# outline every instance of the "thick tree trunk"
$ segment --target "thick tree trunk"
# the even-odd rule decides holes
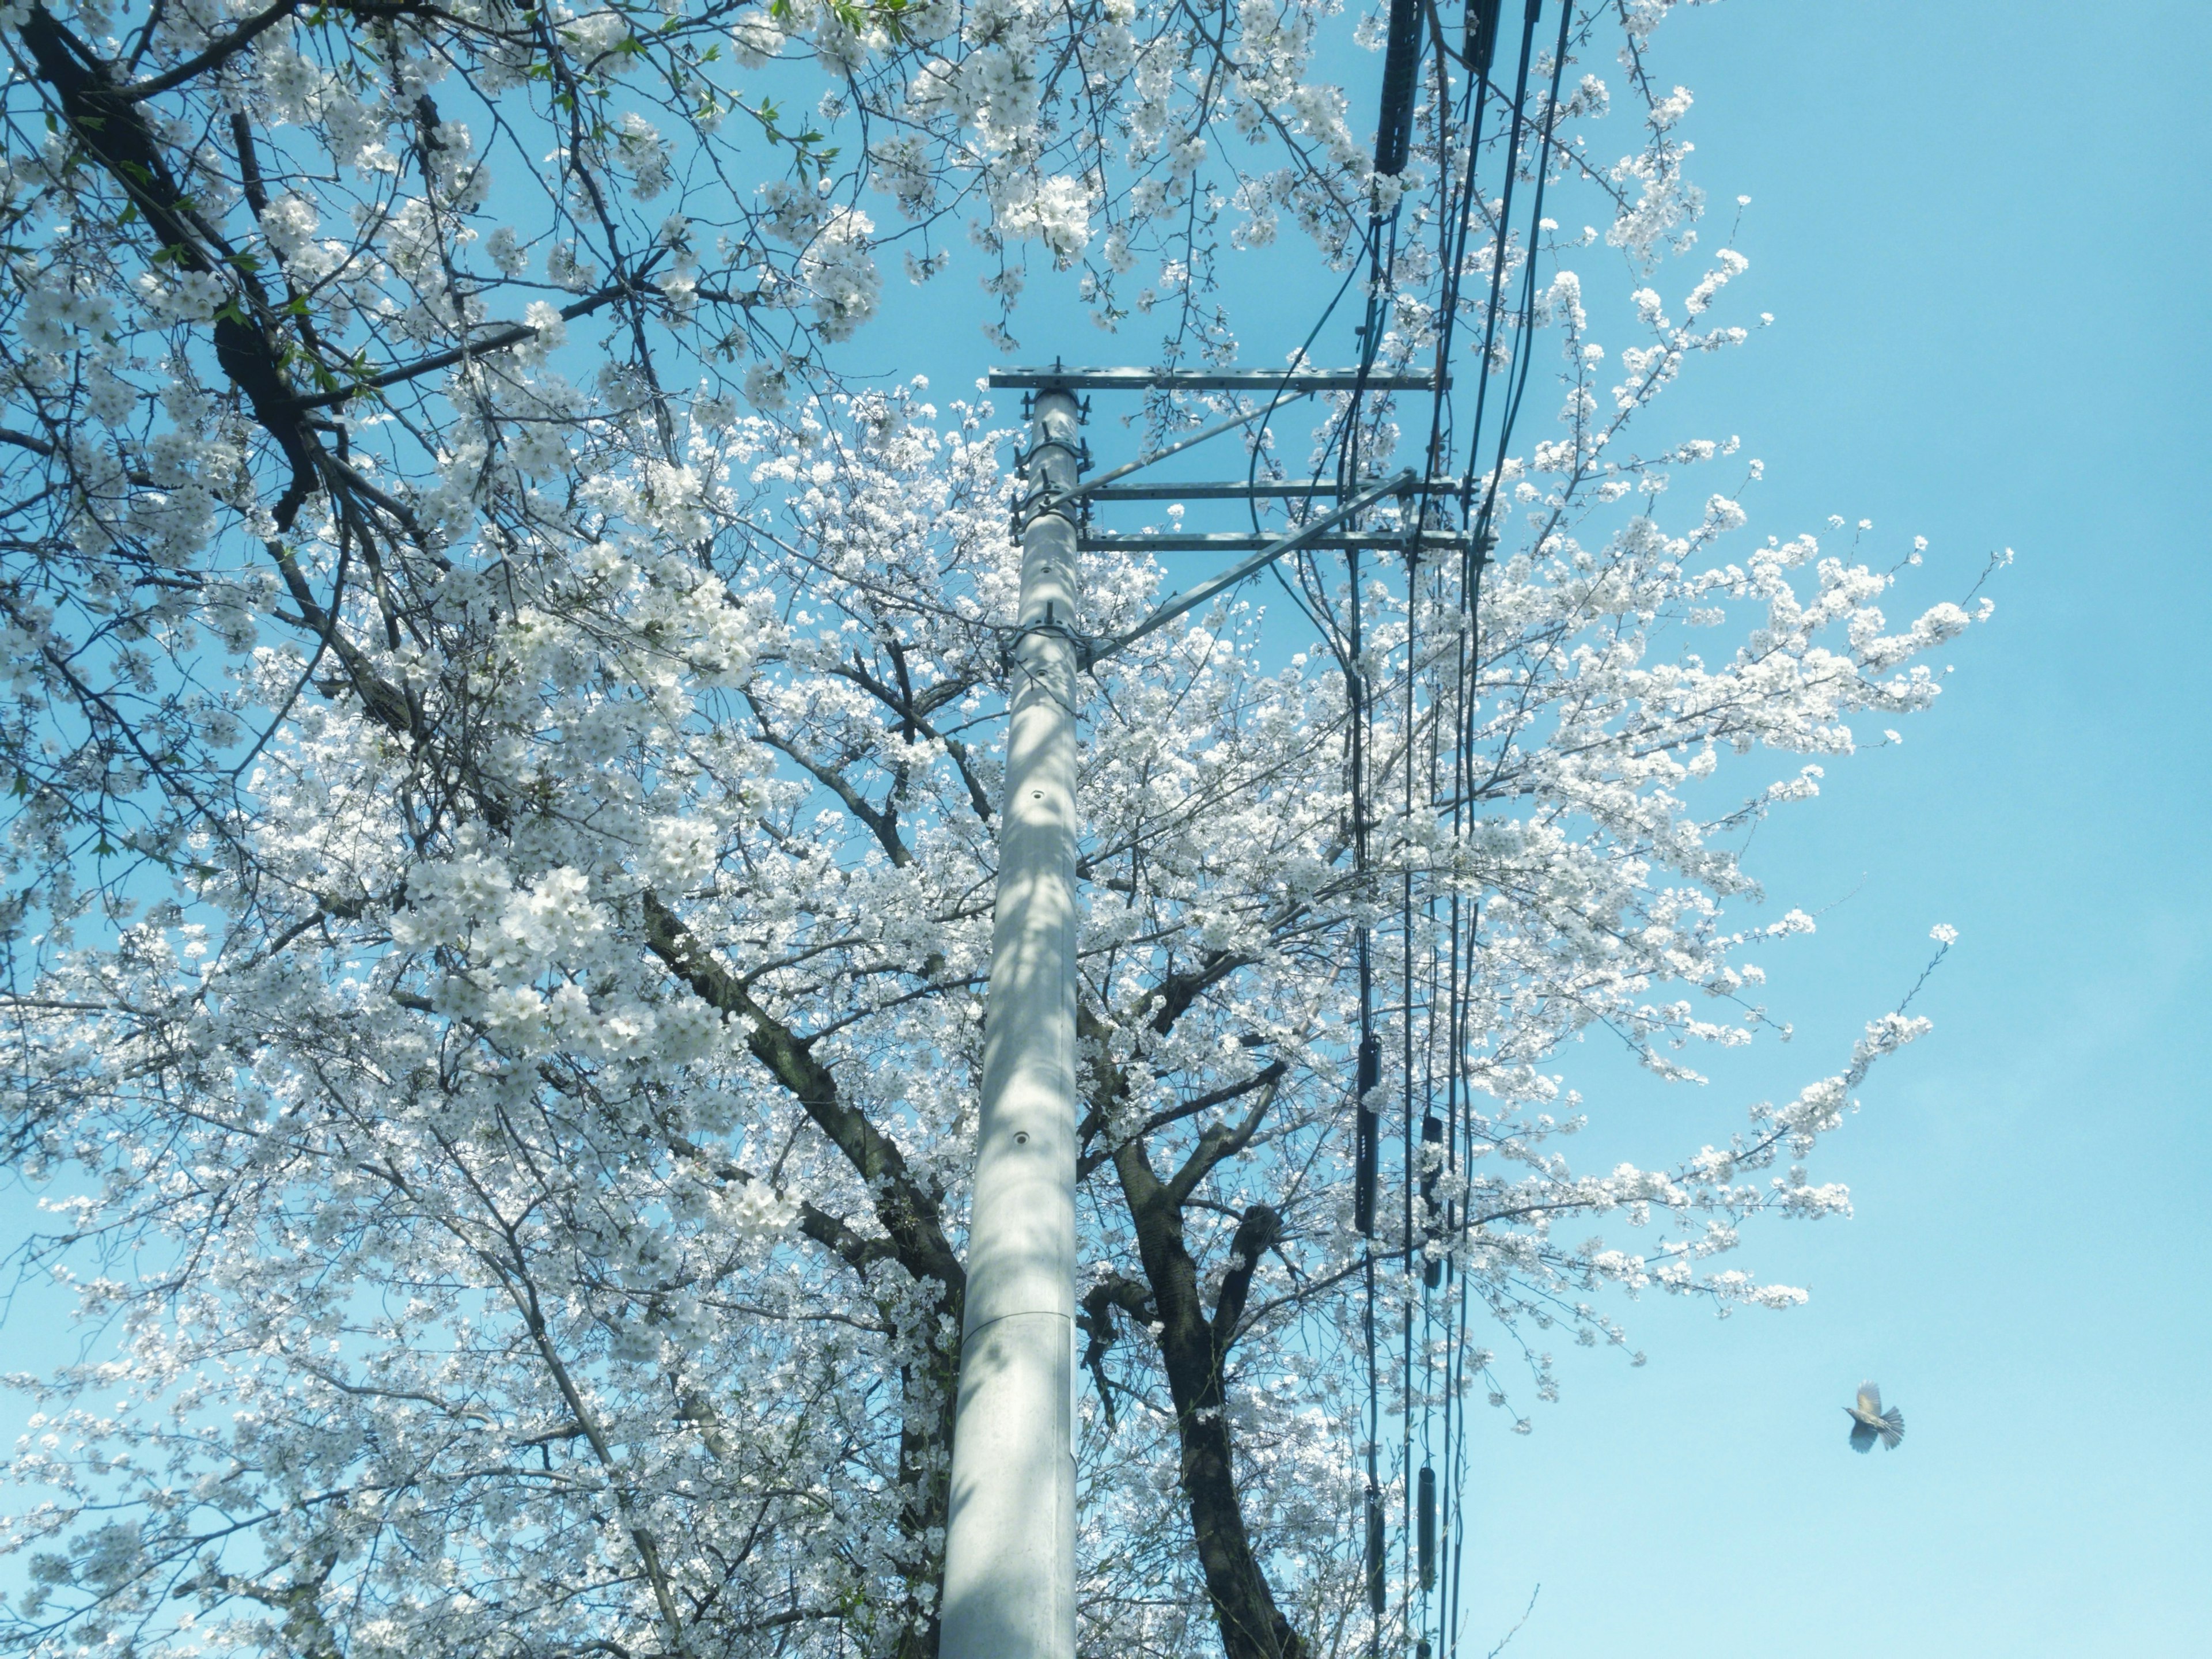
[[[958,1350],[957,1339],[947,1354],[933,1340],[921,1374],[910,1370],[904,1378],[904,1410],[900,1447],[900,1472],[908,1495],[899,1519],[908,1563],[908,1595],[897,1638],[890,1650],[895,1659],[938,1659],[940,1635],[939,1587],[951,1489],[951,1457],[957,1394]],[[948,1293],[933,1312],[937,1329],[959,1330],[962,1315],[959,1297]]]
[[[1160,1332],[1157,1341],[1167,1370],[1180,1443],[1180,1474],[1202,1574],[1228,1659],[1304,1659],[1309,1649],[1279,1607],[1244,1522],[1226,1418],[1225,1361],[1258,1255],[1275,1241],[1280,1222],[1267,1206],[1255,1206],[1240,1225],[1232,1250],[1235,1259],[1213,1318],[1206,1314],[1196,1265],[1186,1244],[1182,1206],[1171,1188],[1157,1178],[1139,1144],[1132,1140],[1115,1151],[1115,1164],[1133,1216]]]

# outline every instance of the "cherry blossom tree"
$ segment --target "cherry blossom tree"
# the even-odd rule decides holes
[[[1289,210],[1334,253],[1358,238],[1370,175],[1337,92],[1308,79],[1319,0],[1211,14],[1108,3],[815,3],[568,6],[399,0],[9,7],[0,27],[13,71],[6,94],[4,369],[15,422],[0,434],[9,466],[11,657],[21,690],[0,738],[18,782],[20,844],[55,867],[38,902],[72,908],[84,856],[170,859],[184,825],[222,807],[236,787],[237,709],[201,669],[204,641],[237,649],[270,621],[322,641],[314,675],[369,684],[337,617],[353,584],[375,588],[393,629],[415,603],[415,562],[450,544],[524,526],[583,478],[572,434],[595,416],[649,407],[657,459],[678,471],[680,412],[701,392],[769,408],[831,372],[826,355],[875,315],[886,260],[927,281],[969,240],[1007,318],[1030,263],[1081,270],[1080,299],[1109,324],[1159,299],[1120,297],[1139,260],[1177,273],[1161,317],[1180,350],[1232,350],[1206,292],[1217,222],[1234,209],[1250,242]],[[1272,165],[1245,173],[1230,161],[1214,130],[1265,137]]]
[[[1848,1206],[1808,1161],[1880,1057],[1923,1029],[1902,1009],[1873,1023],[1835,1074],[1656,1169],[1581,1170],[1566,1154],[1583,1118],[1560,1051],[1610,1029],[1659,1077],[1693,1086],[1689,1046],[1751,1042],[1766,1025],[1756,957],[1798,914],[1747,923],[1757,892],[1732,833],[1812,797],[1859,720],[1901,718],[1935,701],[1924,659],[1973,618],[1937,602],[1893,628],[1881,608],[1909,573],[1830,555],[1810,535],[1751,544],[1735,498],[1756,474],[1731,443],[1679,441],[1632,455],[1626,434],[1698,353],[1741,343],[1718,304],[1745,265],[1727,248],[1701,257],[1681,171],[1683,95],[1645,86],[1644,46],[1662,4],[1574,19],[1578,52],[1608,29],[1637,95],[1638,148],[1618,166],[1589,163],[1560,125],[1607,97],[1595,76],[1494,141],[1524,176],[1581,185],[1638,283],[1614,369],[1565,266],[1579,244],[1457,246],[1447,163],[1457,70],[1439,52],[1415,167],[1378,181],[1340,95],[1312,76],[1322,7],[773,6],[588,11],[346,1],[319,8],[9,14],[9,259],[0,368],[9,396],[9,1149],[54,1223],[16,1260],[60,1279],[105,1337],[86,1364],[30,1383],[43,1413],[14,1468],[38,1496],[5,1522],[25,1583],[3,1627],[16,1648],[499,1656],[933,1652],[1015,577],[1006,437],[984,408],[835,386],[836,348],[875,307],[880,258],[905,241],[917,277],[935,280],[948,227],[979,244],[995,301],[1011,306],[1026,249],[1113,324],[1151,307],[1179,350],[1234,348],[1210,283],[1215,243],[1263,242],[1290,213],[1321,258],[1370,258],[1394,209],[1386,361],[1406,362],[1468,325],[1462,373],[1509,380],[1541,342],[1558,351],[1559,425],[1508,458],[1486,560],[1294,572],[1297,656],[1249,599],[1153,635],[1097,667],[1086,714],[1083,875],[1083,1615],[1085,1650],[1235,1656],[1347,1653],[1369,1640],[1359,1533],[1358,1291],[1370,1247],[1353,1224],[1349,1056],[1358,1031],[1351,936],[1384,981],[1460,990],[1458,1022],[1385,1019],[1373,1102],[1456,1068],[1468,1091],[1461,1157],[1375,1247],[1436,1261],[1493,1330],[1419,1386],[1505,1403],[1553,1386],[1539,1331],[1626,1346],[1605,1291],[1785,1306],[1799,1294],[1715,1263],[1765,1213],[1833,1214]],[[1103,635],[1142,617],[1162,573],[1127,556],[1089,556],[1086,624]],[[1370,400],[1329,414],[1316,442],[1375,453],[1414,412]],[[1677,514],[1666,483],[1716,465],[1742,480]],[[1485,334],[1492,290],[1528,279],[1528,304]],[[1419,1271],[1384,1290],[1394,1310],[1431,1293]],[[1669,313],[1670,255],[1701,258]]]

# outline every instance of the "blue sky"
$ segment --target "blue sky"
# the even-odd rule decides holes
[[[1641,1096],[1634,1109],[1702,1142],[1741,1122],[1741,1106],[1835,1069],[1863,1020],[1893,1006],[1926,960],[1930,923],[1951,922],[1962,939],[1917,1004],[1936,1033],[1876,1073],[1817,1169],[1854,1187],[1855,1220],[1757,1232],[1737,1263],[1813,1290],[1808,1308],[1716,1322],[1702,1310],[1650,1300],[1623,1310],[1648,1366],[1570,1351],[1561,1401],[1522,1439],[1492,1419],[1474,1456],[1469,1651],[1483,1654],[1543,1585],[1514,1659],[1969,1655],[2176,1656],[2212,1651],[2212,1435],[2206,1431],[2212,1131],[2199,1042],[2212,927],[2205,628],[2212,601],[2203,500],[2212,124],[2198,77],[2212,54],[2212,6],[2125,0],[2090,8],[1977,0],[1731,0],[1674,17],[1660,32],[1656,73],[1694,90],[1694,173],[1718,204],[1751,196],[1737,242],[1753,263],[1730,301],[1777,319],[1747,349],[1697,367],[1668,418],[1717,436],[1738,432],[1768,473],[1747,503],[1760,535],[1869,518],[1886,546],[1929,538],[1928,600],[1963,592],[1996,547],[2020,556],[1993,584],[1997,618],[1961,643],[1942,702],[1895,747],[1831,766],[1823,799],[1763,826],[1750,860],[1775,901],[1822,913],[1819,934],[1772,956],[1771,1004],[1801,1036],[1724,1069],[1701,1097]],[[939,397],[964,395],[990,351],[898,293],[886,295],[902,372],[927,369]],[[1135,362],[1150,341],[1059,321],[1041,278],[1016,319],[1028,361]],[[1840,1409],[1863,1376],[1878,1379],[1911,1425],[1899,1451],[1854,1455]],[[1326,297],[1310,261],[1279,303],[1303,319]],[[1593,252],[1578,264],[1590,289],[1635,285]]]
[[[1739,1104],[1831,1069],[1863,1019],[1893,1005],[1925,960],[1929,923],[1955,924],[1961,941],[1919,1002],[1936,1034],[1876,1073],[1820,1171],[1855,1188],[1856,1220],[1761,1231],[1742,1263],[1814,1291],[1807,1309],[1729,1320],[1656,1301],[1624,1310],[1647,1367],[1573,1352],[1532,1437],[1490,1432],[1474,1453],[1470,1647],[1480,1655],[1543,1585],[1514,1659],[1851,1655],[2192,1656],[2212,1648],[2212,1436],[2206,1428],[2212,1118],[2198,1042],[2212,933],[2205,629],[2212,599],[2203,491],[2212,235],[2209,6],[2118,0],[2090,9],[1994,0],[1734,0],[1674,19],[1661,31],[1658,74],[1692,87],[1696,174],[1717,201],[1747,193],[1745,295],[1776,324],[1684,387],[1675,411],[1766,460],[1753,527],[1787,534],[1837,514],[1930,539],[1930,568],[1972,578],[1989,548],[2015,547],[1993,626],[1968,636],[1941,706],[1893,748],[1831,768],[1823,800],[1762,829],[1751,860],[1780,903],[1822,911],[1820,933],[1773,958],[1772,1004],[1802,1035],[1724,1073],[1683,1118],[1695,1143],[1741,1120]],[[898,366],[955,396],[992,357],[969,326],[902,329],[925,313],[903,295],[891,301]],[[1896,1454],[1852,1455],[1839,1408],[1862,1375],[1878,1377],[1911,1429]],[[1031,344],[1111,362],[1147,343],[1051,328],[1040,281],[1020,319]]]
[[[1474,1632],[1503,1632],[1540,1580],[1538,1610],[1510,1650],[1521,1659],[1739,1655],[2198,1655],[2212,1645],[2212,1437],[2205,1429],[2212,1137],[2200,1041],[2212,888],[2206,870],[2209,549],[2203,502],[2212,123],[2197,76],[2212,47],[2212,9],[2197,6],[1733,0],[1665,26],[1661,70],[1695,89],[1696,173],[1717,199],[1747,193],[1747,294],[1777,324],[1692,386],[1769,465],[1753,526],[1786,532],[1834,513],[1931,539],[1930,560],[1969,571],[1990,546],[2016,547],[1994,625],[1963,643],[1942,705],[1893,749],[1832,768],[1822,802],[1763,829],[1752,860],[1778,899],[1827,909],[1819,935],[1777,966],[1772,996],[1812,1044],[1887,1004],[1917,969],[1929,921],[1956,924],[1962,940],[1917,1006],[1938,1022],[1933,1036],[1875,1076],[1824,1167],[1856,1189],[1853,1222],[1765,1232],[1746,1258],[1815,1294],[1805,1310],[1714,1323],[1690,1309],[1644,1304],[1633,1314],[1647,1368],[1577,1364],[1530,1439],[1493,1436],[1471,1493],[1490,1616]],[[1839,1409],[1862,1373],[1878,1377],[1911,1427],[1895,1455],[1852,1455]]]

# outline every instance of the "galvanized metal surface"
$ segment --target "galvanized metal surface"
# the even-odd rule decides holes
[[[1162,500],[1166,501],[1334,498],[1345,492],[1346,485],[1337,478],[1238,479],[1222,481],[1169,481],[1130,484],[1100,483],[1085,487],[1080,493],[1094,501],[1122,500]],[[1435,477],[1421,487],[1430,495],[1455,496],[1462,487],[1461,479]],[[1382,474],[1361,480],[1357,487],[1364,489],[1381,481]]]
[[[1206,551],[1233,554],[1271,547],[1291,529],[1251,532],[1085,532],[1079,544],[1084,550],[1114,551]],[[1412,532],[1393,530],[1320,534],[1297,543],[1298,548],[1317,550],[1340,550],[1355,547],[1364,550],[1395,550],[1412,543]],[[1466,548],[1471,540],[1465,532],[1433,530],[1423,532],[1420,539],[1424,550],[1440,550]]]
[[[1010,389],[1229,391],[1305,392],[1350,389],[1361,385],[1369,392],[1432,391],[1435,384],[1432,372],[1369,372],[1363,380],[1358,369],[1244,369],[1169,370],[1145,368],[1053,367],[1046,368],[1013,367],[990,369],[988,379],[991,387]]]

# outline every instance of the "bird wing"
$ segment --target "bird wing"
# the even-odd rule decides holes
[[[1869,1453],[1877,1438],[1876,1432],[1862,1422],[1855,1422],[1850,1432],[1850,1443],[1853,1449],[1863,1454]]]
[[[1875,1382],[1868,1381],[1860,1385],[1857,1396],[1858,1409],[1869,1416],[1880,1417],[1882,1413],[1880,1389]]]

